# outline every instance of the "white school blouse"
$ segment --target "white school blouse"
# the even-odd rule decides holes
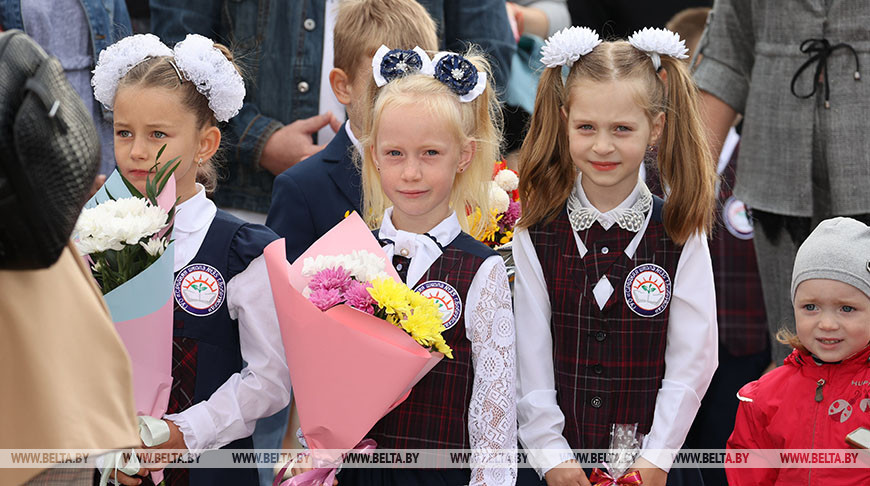
[[[194,453],[222,447],[235,440],[249,436],[253,433],[257,419],[272,415],[287,405],[290,399],[290,379],[264,258],[262,254],[251,262],[246,269],[232,278],[227,284],[227,304],[230,317],[238,320],[241,355],[246,365],[240,372],[234,374],[206,400],[198,403],[177,414],[168,414],[164,418],[174,421],[183,434],[186,447]],[[192,198],[178,205],[172,234],[175,241],[174,271],[178,272],[194,258],[203,242],[216,213],[216,205],[206,197],[204,188],[198,184],[199,192]]]
[[[664,378],[657,395],[653,421],[650,432],[643,441],[641,456],[659,468],[669,472],[675,451],[681,448],[718,364],[718,346],[714,281],[707,240],[705,234],[696,234],[687,241],[682,250],[674,280],[668,325]],[[541,265],[527,229],[521,229],[514,234],[513,253],[516,270],[514,306],[517,326],[518,400],[519,440],[529,453],[529,459],[541,476],[562,462],[574,458],[568,443],[562,435],[565,418],[556,401],[551,330],[551,305]],[[616,208],[598,216],[597,224],[609,229],[620,212],[631,207],[640,195],[643,183],[639,181],[633,192]],[[652,209],[637,234],[624,252],[632,257],[647,228]],[[596,286],[593,292],[601,308],[614,288],[608,284]],[[584,207],[592,207],[583,190],[578,176],[573,191]],[[582,257],[588,250],[574,231],[578,251]]]
[[[510,289],[503,260],[500,256],[495,255],[486,259],[475,274],[466,297],[464,316],[467,339],[472,343],[472,358],[475,371],[468,413],[469,444],[474,451],[470,463],[505,463],[506,458],[511,461],[510,469],[472,468],[470,485],[514,484],[516,479],[516,408],[515,385],[516,367],[514,334],[506,335],[490,331],[497,327],[514,329]],[[410,259],[407,275],[407,285],[413,289],[429,268],[443,253],[430,237],[395,229],[391,220],[392,208],[387,208],[378,235],[379,239],[388,239],[393,242],[383,247],[390,262],[398,252]],[[428,233],[443,246],[448,245],[462,232],[455,211]],[[495,372],[479,373],[481,363],[488,363]],[[495,452],[486,455],[485,450],[493,451],[506,450],[508,458]]]

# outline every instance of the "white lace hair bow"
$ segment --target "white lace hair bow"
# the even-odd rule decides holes
[[[455,53],[445,52],[440,52],[431,60],[423,49],[416,47],[412,50],[391,49],[383,44],[376,52],[372,60],[372,71],[377,86],[381,87],[393,80],[412,73],[417,72],[435,77],[456,94],[462,102],[471,102],[486,90],[487,74],[476,69],[473,64],[464,57]]]
[[[541,49],[541,62],[548,68],[554,68],[564,66],[570,67],[581,57],[589,53],[602,42],[596,32],[590,28],[574,26],[562,29],[551,36],[545,41],[545,45]]]
[[[219,49],[215,47],[213,41],[200,35],[190,34],[182,41],[176,44],[174,50],[168,47],[152,34],[138,34],[124,38],[101,52],[91,80],[95,98],[108,109],[112,110],[117,87],[120,81],[133,67],[150,58],[166,56],[174,57],[174,65],[179,75],[192,82],[198,91],[208,99],[210,107],[218,121],[226,122],[238,113],[242,106],[245,94],[244,81],[234,66]]]
[[[126,37],[108,47],[99,53],[98,61],[93,73],[91,83],[94,89],[94,98],[111,111],[113,105],[118,83],[131,69],[148,58],[174,55],[172,50],[152,34],[138,34]]]
[[[211,39],[195,34],[188,34],[185,39],[175,45],[174,54],[177,66],[189,81],[193,83],[198,91],[209,100],[209,106],[214,113],[217,120],[223,122],[227,121],[236,115],[242,107],[245,94],[244,81],[236,68],[219,49],[215,47],[214,43]]]
[[[684,59],[688,58],[688,50],[685,45],[685,41],[680,39],[679,35],[669,30],[661,28],[645,28],[636,32],[627,39],[631,45],[647,54],[651,59],[656,72],[661,66],[661,55],[666,55],[678,59]]]

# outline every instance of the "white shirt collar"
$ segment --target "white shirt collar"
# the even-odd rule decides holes
[[[393,224],[391,217],[393,207],[386,208],[379,232],[379,239],[392,241],[395,249],[394,253],[409,258],[413,258],[419,249],[418,245],[425,245],[429,250],[436,251],[440,255],[442,247],[449,245],[461,232],[461,228],[455,210],[437,225],[425,234],[412,233],[397,229]]]
[[[396,229],[392,222],[392,208],[388,208],[385,212],[378,235],[388,260],[392,261],[394,255],[400,255],[411,259],[407,272],[406,284],[413,288],[426,273],[431,266],[442,254],[442,248],[450,244],[462,232],[455,211],[424,235]]]
[[[176,211],[173,231],[178,231],[186,233],[194,233],[208,226],[213,219],[216,213],[216,206],[211,200],[207,198],[204,186],[197,183],[197,192],[194,196],[178,205]]]
[[[360,141],[357,138],[351,128],[349,121],[345,123],[345,130],[348,136],[356,149],[358,153],[362,154]]]

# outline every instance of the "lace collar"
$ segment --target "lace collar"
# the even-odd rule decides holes
[[[584,231],[597,221],[607,230],[614,224],[625,230],[637,233],[643,225],[646,215],[653,205],[653,198],[651,193],[644,182],[639,180],[637,185],[631,194],[617,207],[609,211],[602,213],[588,202],[578,176],[574,191],[569,196],[567,203],[568,217],[572,227],[576,231]]]

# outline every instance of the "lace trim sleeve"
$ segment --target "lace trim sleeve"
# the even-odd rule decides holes
[[[474,381],[468,416],[472,463],[471,485],[514,484],[516,477],[516,449],[517,439],[516,416],[516,376],[515,331],[510,289],[505,268],[500,257],[494,256],[482,265],[470,288],[466,316],[468,336],[472,343],[472,356],[474,368]]]

